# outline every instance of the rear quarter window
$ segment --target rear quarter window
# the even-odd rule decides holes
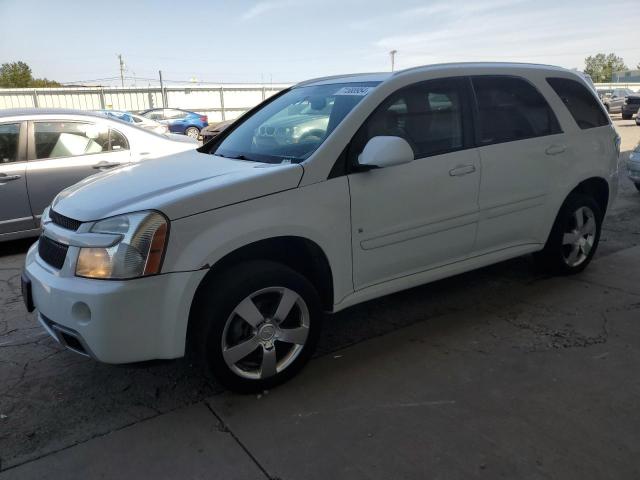
[[[609,118],[604,112],[595,96],[584,85],[577,81],[564,78],[547,78],[547,81],[551,87],[560,98],[569,111],[575,121],[581,129],[589,129],[609,125]]]

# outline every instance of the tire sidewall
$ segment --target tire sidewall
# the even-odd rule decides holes
[[[205,287],[207,290],[201,300],[198,313],[199,321],[199,347],[198,356],[201,364],[212,377],[227,388],[239,393],[249,393],[262,391],[273,387],[286,381],[298,373],[311,357],[315,349],[322,324],[322,313],[317,292],[307,279],[293,270],[279,263],[267,261],[253,261],[239,265],[209,279]],[[286,287],[298,293],[307,305],[310,317],[309,333],[303,349],[292,363],[283,371],[268,379],[252,380],[240,377],[227,366],[222,354],[222,337],[227,320],[238,304],[252,293],[267,287]]]
[[[578,193],[572,193],[565,201],[557,217],[546,246],[543,252],[547,264],[555,273],[566,274],[573,274],[578,273],[585,269],[595,254],[599,243],[603,218],[604,215],[599,205],[591,196]],[[563,256],[562,245],[563,238],[569,224],[571,223],[573,214],[581,207],[588,207],[593,211],[596,223],[596,231],[593,245],[586,259],[580,264],[576,266],[569,266],[565,261]]]

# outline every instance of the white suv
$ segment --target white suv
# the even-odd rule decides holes
[[[134,165],[89,178],[59,194],[43,218],[43,235],[27,254],[23,285],[25,301],[51,335],[69,348],[104,362],[121,363],[180,357],[191,352],[224,385],[238,391],[255,391],[273,386],[292,376],[310,358],[320,331],[323,312],[334,312],[376,297],[532,252],[543,265],[563,275],[582,271],[597,248],[603,217],[617,190],[619,139],[596,95],[579,75],[564,69],[540,65],[479,63],[434,65],[394,73],[352,75],[311,80],[281,92],[255,108],[197,152],[188,152]]]

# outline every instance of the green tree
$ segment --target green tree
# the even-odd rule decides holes
[[[604,53],[599,53],[593,56],[590,56],[585,59],[585,67],[584,72],[590,75],[594,82],[611,82],[613,72],[625,70],[627,69],[623,59],[613,53],[606,54]]]
[[[33,78],[31,69],[25,62],[19,61],[18,62],[4,63],[0,66],[0,87],[5,88],[18,88],[43,87],[60,86],[59,83],[45,78],[41,79]]]

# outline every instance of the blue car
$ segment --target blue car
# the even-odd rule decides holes
[[[168,126],[170,132],[174,133],[183,134],[193,138],[198,138],[202,129],[208,126],[208,117],[194,112],[171,108],[158,108],[144,111],[141,115],[152,120],[155,120]]]

